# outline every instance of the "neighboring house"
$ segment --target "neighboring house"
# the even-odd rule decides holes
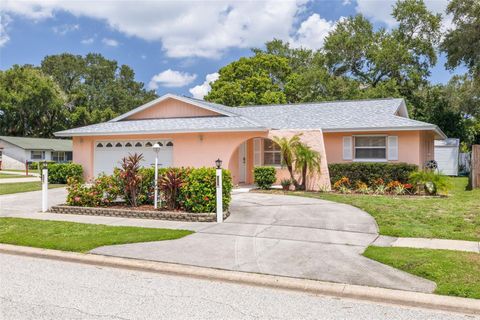
[[[24,137],[0,136],[0,152],[1,168],[2,170],[9,169],[25,169],[26,161],[31,161],[35,162],[42,161],[47,161],[64,162],[72,160],[72,140],[60,139],[28,138]]]
[[[435,149],[435,154],[434,158],[437,162],[438,166],[438,170],[445,175],[456,176],[458,175],[459,165],[459,156],[460,140],[455,138],[451,138],[443,140],[436,140],[434,145]]]
[[[288,173],[281,165],[280,149],[270,140],[274,136],[291,136],[300,133],[301,139],[322,154],[322,174],[309,181],[309,189],[330,188],[327,163],[361,161],[390,162],[405,162],[420,165],[434,158],[434,139],[446,139],[443,132],[435,125],[410,119],[403,99],[385,99],[262,106],[230,107],[191,98],[167,94],[107,122],[58,132],[57,137],[73,137],[74,162],[83,165],[85,178],[90,179],[102,172],[111,173],[122,157],[131,153],[142,153],[145,159],[143,166],[152,166],[155,156],[151,146],[158,141],[163,147],[159,154],[161,166],[213,166],[217,158],[223,159],[223,167],[230,169],[235,183],[253,183],[253,166],[270,165],[277,167],[277,178],[287,177]]]

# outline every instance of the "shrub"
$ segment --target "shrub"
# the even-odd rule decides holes
[[[351,180],[347,177],[343,177],[339,179],[333,184],[333,189],[336,190],[338,190],[343,187],[344,188],[349,188],[351,184],[350,181]]]
[[[367,194],[371,193],[371,190],[369,186],[365,183],[361,181],[357,181],[356,184],[356,191],[362,194]]]
[[[214,212],[216,208],[216,168],[195,168],[188,170],[188,174],[185,175],[184,183],[181,189],[180,196],[180,200],[185,210],[191,212]],[[223,208],[224,210],[228,209],[231,199],[232,181],[230,172],[227,170],[222,170],[223,202]]]
[[[66,202],[68,205],[81,206],[97,206],[108,205],[115,201],[120,194],[122,193],[117,180],[112,176],[100,175],[92,184],[88,186],[81,183],[78,179],[71,177],[68,178],[67,183],[67,198]]]
[[[80,164],[68,163],[48,163],[48,177],[49,183],[64,184],[68,182],[68,178],[73,178],[81,182],[83,174],[83,169]]]
[[[78,179],[73,178],[69,178],[67,182],[67,198],[66,202],[68,205],[79,206],[97,206],[101,205],[101,201],[102,197],[101,193],[97,192],[93,186],[89,187],[80,183]]]
[[[404,163],[380,163],[358,162],[353,162],[351,163],[334,163],[328,165],[329,169],[330,177],[332,184],[344,177],[348,177],[350,181],[361,181],[372,187],[378,179],[383,179],[384,184],[393,181],[399,181],[402,183],[407,183],[409,179],[410,174],[418,170],[418,166]]]
[[[260,166],[254,168],[254,181],[260,189],[264,189],[265,190],[270,188],[276,180],[276,170],[274,167],[270,166]]]
[[[180,199],[179,195],[184,182],[185,174],[184,176],[185,171],[176,170],[172,168],[159,177],[158,186],[165,200],[167,208],[172,210],[180,208]]]
[[[447,193],[451,187],[450,183],[447,176],[440,174],[434,172],[434,171],[428,170],[414,172],[410,176],[410,183],[417,187],[417,191],[421,192],[425,191],[426,193],[431,195],[435,195],[439,193]]]
[[[282,188],[284,191],[288,191],[290,188],[292,184],[292,180],[290,179],[282,179],[280,183],[282,187]]]
[[[121,162],[121,167],[118,171],[118,180],[120,184],[120,188],[124,191],[124,197],[127,202],[132,206],[136,207],[139,203],[138,198],[141,190],[142,182],[142,176],[139,172],[140,168],[140,163],[144,157],[136,153],[135,154],[124,157]]]

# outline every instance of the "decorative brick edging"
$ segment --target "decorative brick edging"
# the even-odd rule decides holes
[[[74,206],[61,205],[57,206],[52,206],[49,211],[50,213],[84,215],[132,218],[164,220],[199,222],[216,222],[216,213],[192,213],[184,212],[162,211],[146,211],[122,209],[117,209],[105,207],[84,207]],[[231,214],[227,210],[224,214],[224,220]]]

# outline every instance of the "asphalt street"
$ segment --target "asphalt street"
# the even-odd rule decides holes
[[[142,272],[9,255],[0,254],[0,319],[206,319],[410,319],[454,319],[480,319],[476,317],[415,308],[409,308],[313,295],[309,294],[219,282]]]

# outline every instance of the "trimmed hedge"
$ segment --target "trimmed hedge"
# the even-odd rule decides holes
[[[62,184],[66,184],[69,177],[78,180],[82,180],[83,173],[83,169],[80,164],[70,163],[48,163],[48,177],[49,183]]]
[[[332,184],[339,180],[343,177],[347,177],[352,182],[360,181],[372,186],[374,181],[380,178],[386,183],[393,181],[399,181],[402,183],[407,183],[410,175],[414,172],[418,171],[418,166],[416,165],[404,163],[387,163],[365,162],[354,162],[350,163],[333,163],[328,165],[330,175],[330,179]]]
[[[276,180],[276,170],[274,167],[270,166],[262,166],[258,167],[254,167],[254,181],[260,189],[265,189],[265,190],[270,188]]]
[[[187,169],[188,171],[185,177],[185,181],[180,191],[180,201],[187,212],[214,212],[216,208],[216,168],[195,168],[193,169]],[[231,191],[233,186],[230,171],[223,169],[222,172],[223,209],[227,211],[231,200]]]

